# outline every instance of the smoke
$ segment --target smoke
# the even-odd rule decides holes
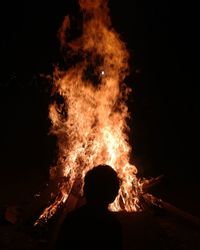
[[[79,4],[82,10],[93,11],[101,6],[102,4],[107,5],[107,0],[102,1],[104,0],[79,0]]]

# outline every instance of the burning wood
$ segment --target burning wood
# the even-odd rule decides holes
[[[144,193],[148,192],[149,189],[155,185],[161,182],[164,176],[162,175],[159,176],[155,178],[152,178],[148,180],[144,180],[142,183],[142,192]]]

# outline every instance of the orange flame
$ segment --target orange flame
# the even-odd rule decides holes
[[[56,170],[68,179],[67,187],[63,188],[62,196],[58,199],[48,208],[44,211],[43,216],[53,212],[58,205],[66,200],[74,183],[77,178],[83,179],[86,172],[90,169],[99,164],[107,164],[112,166],[117,172],[122,181],[122,185],[117,198],[111,206],[111,209],[117,211],[119,210],[134,211],[138,210],[138,196],[141,186],[136,176],[137,170],[135,166],[129,163],[129,158],[131,150],[126,132],[129,130],[125,120],[129,117],[128,109],[126,103],[128,95],[131,90],[123,83],[123,81],[128,72],[128,53],[124,44],[120,39],[119,35],[115,32],[111,26],[107,1],[103,0],[80,0],[79,2],[83,15],[83,30],[81,36],[71,41],[67,41],[66,29],[70,28],[70,21],[69,17],[65,17],[63,24],[59,31],[59,36],[65,57],[72,56],[79,56],[76,64],[70,67],[65,71],[56,67],[54,73],[54,82],[53,95],[56,93],[63,98],[62,105],[54,101],[49,108],[49,114],[52,124],[51,133],[57,136],[59,151],[58,159]]]

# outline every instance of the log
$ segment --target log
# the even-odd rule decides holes
[[[149,189],[154,186],[160,183],[162,180],[164,176],[165,175],[162,175],[158,176],[158,177],[147,180],[144,180],[143,184],[142,182],[142,187],[143,193],[149,192],[148,191]]]
[[[200,227],[200,218],[180,209],[173,205],[163,200],[152,195],[147,193],[148,194],[144,194],[143,196],[147,203],[149,203],[162,209],[175,216],[182,219],[183,220],[190,223],[190,224],[194,225],[198,227]]]

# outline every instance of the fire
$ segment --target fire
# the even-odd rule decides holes
[[[79,2],[83,17],[82,33],[81,36],[72,40],[68,40],[67,31],[70,27],[70,18],[66,16],[58,34],[61,44],[61,48],[67,61],[69,57],[76,58],[67,70],[63,70],[58,67],[55,68],[53,77],[54,83],[52,96],[59,96],[60,100],[59,103],[56,97],[49,107],[49,116],[52,122],[51,133],[56,135],[59,150],[57,166],[53,168],[57,175],[65,176],[68,181],[61,189],[62,195],[57,197],[54,203],[45,210],[40,218],[51,216],[55,211],[59,204],[65,202],[76,180],[83,180],[85,173],[96,165],[101,164],[107,164],[113,167],[117,172],[122,181],[122,185],[118,196],[109,209],[116,211],[122,210],[131,211],[136,211],[139,209],[138,200],[138,194],[141,189],[141,184],[137,177],[137,168],[133,165],[129,163],[131,148],[128,142],[128,127],[126,122],[129,115],[128,109],[126,101],[131,90],[123,83],[124,79],[128,73],[128,60],[129,56],[125,44],[121,41],[119,36],[114,30],[111,25],[107,3],[105,0],[80,0]]]

